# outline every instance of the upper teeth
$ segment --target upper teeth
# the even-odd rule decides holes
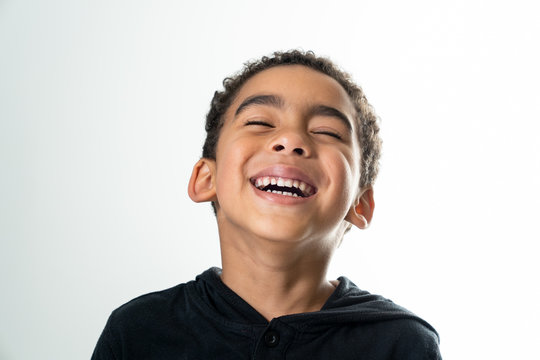
[[[314,191],[313,187],[306,183],[300,180],[294,179],[285,178],[268,176],[259,177],[254,180],[254,183],[257,188],[261,189],[269,185],[276,185],[280,187],[298,188],[304,196],[308,196],[313,195]],[[271,192],[286,194],[285,195],[293,196],[296,195],[289,192],[275,192],[275,190]]]

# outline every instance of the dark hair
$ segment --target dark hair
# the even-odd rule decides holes
[[[348,94],[356,110],[357,129],[361,148],[361,174],[359,187],[362,187],[373,184],[378,172],[381,149],[381,140],[379,136],[379,130],[378,119],[372,107],[368,102],[361,88],[352,81],[349,74],[341,70],[327,58],[318,57],[311,51],[304,52],[299,50],[292,50],[287,52],[275,52],[270,56],[265,56],[258,60],[245,63],[243,70],[231,77],[225,78],[223,82],[224,90],[215,92],[211,103],[210,110],[207,115],[205,129],[207,133],[202,154],[204,158],[216,159],[216,149],[224,119],[224,115],[242,86],[253,76],[269,68],[286,65],[302,65],[329,76],[336,80]]]

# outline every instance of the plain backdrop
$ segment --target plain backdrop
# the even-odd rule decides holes
[[[214,91],[221,88],[221,79],[241,69],[244,62],[278,50],[299,48],[329,57],[353,75],[380,116],[384,143],[381,172],[375,188],[376,212],[370,229],[350,231],[332,262],[329,278],[346,275],[361,288],[384,295],[428,320],[439,332],[444,359],[539,359],[540,292],[538,282],[540,183],[539,11],[534,1],[312,1],[165,1],[1,0],[0,13],[0,359],[88,359],[111,311],[138,295],[189,281],[210,266],[220,265],[217,231],[210,205],[190,202],[186,190],[191,168],[200,155],[204,134],[203,122]]]

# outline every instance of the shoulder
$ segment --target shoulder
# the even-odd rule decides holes
[[[192,313],[195,308],[199,310],[198,312],[204,311],[204,301],[207,296],[207,290],[208,284],[215,280],[217,268],[211,268],[198,275],[195,279],[188,282],[179,284],[170,288],[145,294],[137,297],[120,306],[111,313],[106,326],[112,333],[116,332],[125,334],[136,332],[141,329],[163,328],[164,325],[175,323],[183,323],[193,317]]]
[[[439,351],[439,336],[433,327],[421,318],[417,317],[411,318],[396,319],[389,321],[383,327],[385,331],[393,340],[393,351],[395,358],[404,359],[441,359]]]
[[[164,290],[150,293],[139,296],[117,308],[111,313],[95,348],[92,359],[126,359],[145,358],[144,354],[153,350],[150,345],[154,343],[154,339],[160,339],[167,338],[174,323],[180,321],[181,324],[186,316],[185,304],[191,283],[186,283]]]
[[[139,296],[120,306],[111,313],[108,326],[115,328],[128,326],[133,327],[146,323],[153,323],[157,320],[162,320],[167,318],[173,309],[182,309],[186,299],[186,293],[189,292],[189,283],[185,283],[163,290],[149,293]]]
[[[380,295],[375,295],[360,289],[347,278],[342,277],[335,296],[327,304],[328,314],[333,316],[333,321],[339,321],[353,331],[356,339],[369,339],[368,342],[381,350],[388,351],[387,355],[394,354],[389,358],[404,359],[440,359],[439,346],[439,336],[435,329],[426,321],[407,309]]]

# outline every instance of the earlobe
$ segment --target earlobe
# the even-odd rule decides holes
[[[369,225],[371,221],[373,215],[374,209],[375,204],[374,203],[373,191],[372,187],[368,187],[363,189],[359,196],[347,214],[345,220],[354,225],[360,229],[366,229]]]
[[[215,161],[207,158],[202,158],[194,165],[188,187],[188,193],[190,198],[195,202],[217,201],[214,179],[215,169]]]

